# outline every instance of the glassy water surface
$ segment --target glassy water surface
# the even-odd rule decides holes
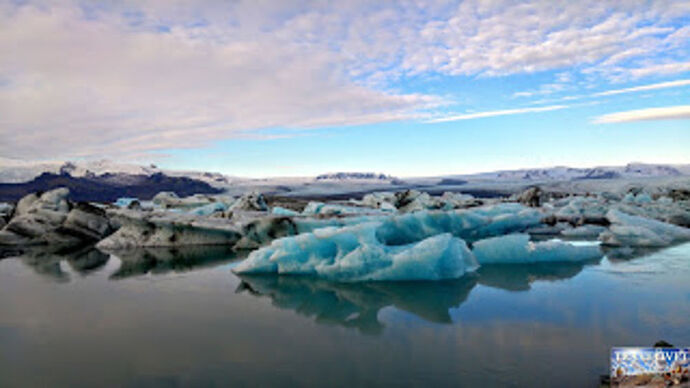
[[[65,253],[36,250],[0,259],[0,387],[52,386],[320,386],[598,386],[598,376],[607,373],[611,346],[650,346],[661,338],[678,346],[690,344],[690,243],[623,260],[611,257],[583,264],[518,265],[484,266],[474,275],[456,281],[434,282],[341,284],[300,277],[235,276],[230,270],[243,256],[221,247],[168,250],[141,250],[108,254],[93,250]]]

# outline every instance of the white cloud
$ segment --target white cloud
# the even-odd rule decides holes
[[[684,80],[678,80],[658,83],[628,88],[611,90],[606,91],[593,94],[592,96],[598,97],[599,96],[606,96],[629,93],[652,90],[669,88],[686,86],[690,85],[690,79],[686,79]]]
[[[567,105],[552,105],[550,106],[539,107],[521,108],[511,109],[490,111],[470,113],[449,116],[437,118],[427,121],[430,123],[435,123],[455,121],[468,120],[492,117],[510,115],[541,112],[558,110],[567,108]]]
[[[594,119],[594,123],[617,123],[641,121],[662,120],[690,120],[690,105],[685,105],[683,106],[677,106],[654,108],[650,108],[613,113],[600,116]]]
[[[4,156],[30,158],[117,156],[169,149],[203,147],[213,140],[245,136],[247,130],[276,127],[301,128],[315,126],[358,124],[417,117],[415,111],[438,103],[438,99],[428,95],[391,93],[357,85],[337,70],[338,54],[279,39],[272,34],[247,35],[251,28],[230,28],[172,26],[169,33],[159,33],[147,27],[133,28],[128,22],[108,14],[86,19],[78,8],[44,8],[27,6],[0,15],[0,71],[0,78],[8,80],[0,86],[0,153]]]
[[[547,94],[562,90],[584,70],[594,77],[642,77],[687,71],[688,27],[676,22],[690,14],[688,7],[678,4],[661,6],[658,2],[628,2],[592,0],[554,4],[548,1],[522,2],[499,0],[370,2],[363,0],[333,2],[231,1],[210,0],[191,2],[168,0],[89,2],[0,2],[0,155],[27,158],[117,156],[180,148],[201,147],[223,138],[258,136],[263,128],[299,128],[367,123],[425,117],[422,113],[444,102],[442,98],[425,94],[394,91],[396,79],[417,75],[494,76],[550,70],[559,71],[554,82],[536,91],[521,92]],[[523,113],[526,108],[495,112]]]
[[[649,76],[666,75],[682,73],[686,72],[690,72],[690,62],[673,62],[671,63],[659,64],[651,65],[643,67],[635,68],[629,70],[630,75],[635,78],[639,78]]]

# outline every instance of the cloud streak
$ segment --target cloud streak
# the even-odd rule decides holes
[[[457,121],[478,119],[502,116],[521,114],[533,113],[553,111],[568,108],[568,105],[550,105],[552,106],[537,107],[521,108],[489,111],[470,113],[455,115],[432,119],[427,121],[429,123],[437,123]]]
[[[664,120],[690,120],[690,105],[684,105],[680,106],[675,106],[655,108],[650,108],[635,110],[605,114],[594,119],[593,122],[598,124],[619,123],[643,121]]]
[[[686,79],[682,80],[678,80],[658,83],[628,88],[611,90],[603,92],[593,94],[594,97],[607,96],[644,91],[678,87],[686,86],[690,85],[690,79]]]

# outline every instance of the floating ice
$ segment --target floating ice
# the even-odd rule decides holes
[[[115,233],[102,240],[97,244],[97,248],[112,249],[117,249],[137,247],[156,247],[198,245],[233,245],[239,241],[242,236],[240,227],[224,219],[211,217],[200,217],[184,213],[162,212],[143,213],[136,211],[120,209],[108,212],[109,217],[121,226]]]
[[[560,234],[567,237],[586,238],[590,238],[597,237],[603,232],[607,230],[607,228],[599,225],[584,225],[579,227],[570,229],[564,229]]]
[[[607,214],[607,218],[612,224],[608,231],[601,234],[599,238],[603,244],[613,246],[663,247],[680,241],[690,240],[690,229],[643,217],[626,214],[618,210],[612,209]]]
[[[296,216],[300,214],[296,211],[289,209],[277,206],[272,208],[272,214],[276,215],[285,216]]]
[[[646,193],[640,193],[636,194],[632,193],[627,193],[622,200],[624,202],[634,203],[639,204],[643,204],[650,203],[653,201],[650,195]]]
[[[164,208],[191,208],[203,206],[213,202],[210,196],[198,194],[182,198],[178,197],[176,193],[172,192],[167,192],[160,192],[153,197],[152,202],[156,205],[158,205]]]
[[[363,207],[347,206],[336,204],[328,204],[320,202],[314,202],[312,201],[307,204],[302,213],[304,215],[317,215],[332,216],[336,215],[359,214],[380,212],[381,210]]]
[[[212,203],[192,209],[188,213],[193,215],[206,216],[219,212],[223,212],[228,209],[228,205],[222,202],[212,202]]]
[[[597,245],[576,245],[557,240],[553,240],[537,243],[529,241],[529,234],[511,234],[503,236],[494,237],[474,242],[472,251],[477,261],[481,265],[487,264],[510,263],[565,262],[576,262],[601,258],[603,254]]]
[[[123,208],[126,208],[135,201],[138,201],[138,198],[130,197],[122,197],[117,199],[114,203],[115,206]]]
[[[370,207],[371,208],[380,209],[384,211],[394,212],[398,210],[397,209],[394,204],[395,202],[395,194],[391,192],[373,192],[375,193],[365,194],[361,201],[350,200],[352,202],[364,206]]]
[[[312,275],[342,281],[381,280],[433,280],[458,277],[475,268],[474,258],[461,238],[475,239],[523,230],[531,226],[540,224],[541,213],[518,204],[500,204],[494,206],[454,211],[422,211],[401,215],[382,217],[369,216],[323,220],[295,220],[299,231],[312,227],[312,232],[276,240],[269,246],[252,253],[246,261],[235,269],[240,273],[270,273]]]
[[[599,221],[603,220],[609,208],[608,203],[603,198],[585,197],[578,196],[576,197],[570,197],[557,202],[556,205],[565,204],[555,212],[555,216],[559,220],[570,222],[574,224],[581,221],[587,223],[594,221]]]
[[[263,194],[256,192],[250,192],[244,194],[239,198],[231,205],[229,209],[233,211],[241,210],[244,211],[264,211],[268,210],[268,208]]]
[[[541,225],[542,214],[538,211],[515,203],[504,203],[491,206],[478,207],[464,210],[442,211],[421,211],[399,215],[386,216],[374,215],[325,219],[315,219],[311,218],[295,219],[299,233],[311,232],[320,228],[339,226],[348,226],[371,222],[381,222],[381,226],[377,231],[377,237],[387,245],[402,245],[412,243],[439,234],[448,233],[466,240],[472,240],[514,232],[520,232],[530,227]]]
[[[476,262],[463,240],[446,233],[434,236],[415,243],[399,246],[385,245],[377,236],[377,231],[382,224],[374,222],[339,228],[332,227],[319,229],[313,232],[276,240],[269,246],[252,252],[249,257],[235,268],[236,273],[268,273],[316,276],[339,281],[396,280],[434,280],[456,278],[477,268]]]
[[[385,218],[377,233],[378,238],[390,245],[400,245],[418,241],[431,236],[443,233],[448,233],[466,240],[473,240],[508,233],[521,231],[532,226],[540,225],[542,215],[538,211],[513,203],[507,203],[466,210],[444,211],[424,211]]]
[[[40,197],[34,194],[27,195],[19,201],[15,215],[0,232],[0,245],[33,245],[44,244],[67,245],[77,245],[81,243],[99,240],[110,232],[110,225],[104,211],[94,206],[86,204],[78,204],[72,207],[66,199],[70,191],[66,188],[59,188],[43,193]]]

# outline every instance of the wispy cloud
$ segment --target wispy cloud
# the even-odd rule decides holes
[[[593,120],[594,123],[617,123],[641,121],[662,120],[690,120],[690,105],[683,105],[681,106],[675,106],[655,108],[650,108],[606,114],[598,117]]]
[[[597,93],[591,95],[597,97],[602,96],[607,96],[628,93],[632,93],[642,91],[646,91],[660,89],[679,87],[686,86],[690,85],[690,79],[685,79],[681,80],[678,80],[658,83],[628,88],[611,90]]]
[[[687,72],[690,72],[690,62],[674,62],[670,63],[660,64],[630,69],[629,72],[634,78],[639,78],[649,76],[653,76],[675,74]]]
[[[520,108],[490,111],[462,114],[443,117],[433,119],[426,121],[429,123],[436,123],[456,121],[477,119],[501,116],[521,114],[542,112],[558,110],[568,108],[568,105],[550,105],[552,106]]]
[[[542,99],[530,102],[535,105],[549,103],[570,101],[609,96],[647,91],[680,87],[690,86],[690,79],[677,80],[657,83],[619,89],[613,89],[596,93],[576,95],[566,96],[558,98],[548,99]],[[515,93],[514,96],[532,96],[534,93],[525,92],[524,94],[520,93]]]

